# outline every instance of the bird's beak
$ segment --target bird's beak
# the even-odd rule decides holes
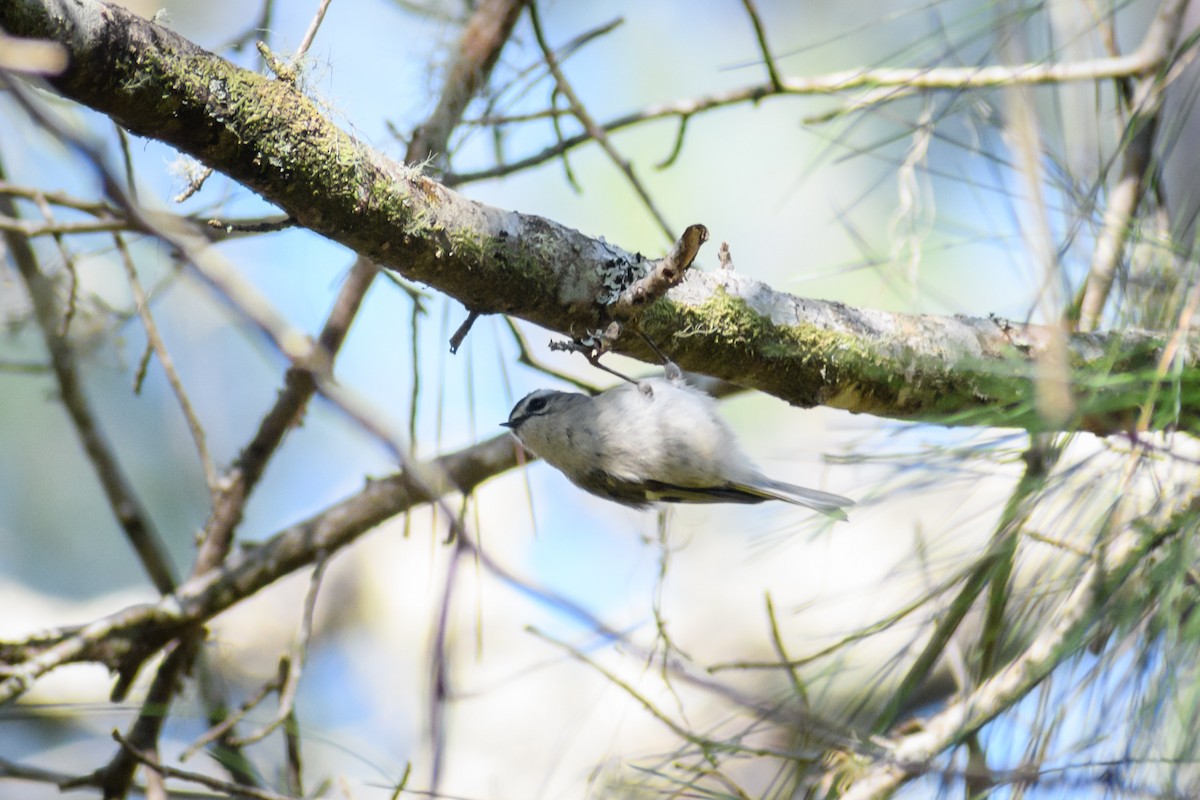
[[[511,429],[515,429],[519,423],[511,421],[500,422],[500,426]]]

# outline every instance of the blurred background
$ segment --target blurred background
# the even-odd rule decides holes
[[[645,708],[647,701],[700,737],[755,736],[728,694],[669,677],[664,659],[683,659],[724,688],[848,725],[882,704],[950,598],[943,585],[984,549],[1022,469],[1029,438],[1023,431],[915,425],[821,409],[803,410],[746,392],[722,402],[722,411],[770,476],[856,498],[850,523],[833,525],[801,509],[775,505],[632,511],[587,495],[540,462],[493,479],[473,494],[462,518],[484,551],[525,582],[580,605],[637,645],[614,643],[548,595],[516,587],[467,560],[452,591],[444,793],[463,798],[627,796],[660,784],[681,790],[678,762],[699,781],[686,741]],[[673,229],[702,222],[713,235],[696,266],[715,269],[717,245],[728,241],[737,270],[791,294],[898,312],[1054,320],[1086,273],[1099,224],[1098,195],[1122,132],[1111,87],[1085,82],[1036,90],[1040,208],[1013,142],[1010,99],[1001,90],[916,94],[856,113],[852,95],[772,98],[696,114],[670,167],[678,121],[641,123],[613,135]],[[410,768],[412,788],[425,789],[429,764],[431,637],[441,609],[449,553],[445,515],[423,508],[379,527],[333,559],[321,590],[297,710],[308,783],[332,782],[332,796],[387,797]],[[60,403],[22,285],[6,263],[0,286],[0,609],[0,639],[21,639],[44,627],[84,622],[156,596],[112,515]],[[802,77],[867,67],[932,67],[1102,57],[1108,21],[1123,51],[1136,47],[1158,4],[1018,3],[758,0],[770,45],[785,76]],[[377,278],[338,358],[336,375],[424,459],[496,436],[514,403],[532,389],[566,383],[518,363],[519,343],[504,319],[481,318],[455,356],[447,342],[467,313],[454,299]],[[78,307],[71,328],[89,399],[182,572],[208,514],[208,489],[182,414],[156,362],[133,391],[146,338],[109,234],[68,238],[78,269]],[[621,23],[572,50],[563,70],[597,121],[765,81],[763,59],[746,9],[734,0],[558,2],[540,4],[547,39],[557,48],[613,22]],[[304,64],[302,86],[335,122],[378,150],[403,159],[406,134],[430,113],[464,10],[460,3],[333,2]],[[133,245],[139,272],[218,467],[230,466],[276,396],[287,361],[154,242]],[[540,215],[653,258],[671,245],[626,180],[594,143],[500,179],[466,180],[472,173],[537,152],[556,140],[545,118],[493,127],[465,124],[453,135],[450,168],[462,193],[485,204]],[[237,535],[245,543],[264,539],[397,470],[386,448],[319,398],[266,472]],[[91,769],[111,756],[110,729],[128,725],[138,706],[106,702],[112,679],[98,666],[56,670],[18,704],[0,707],[0,758],[58,770]],[[1047,534],[1022,551],[1014,631],[1071,584],[1072,536],[1090,537],[1097,508],[1111,502],[1128,443],[1082,435],[1066,439],[1053,499],[1039,506],[1032,527]],[[223,240],[218,251],[296,327],[316,334],[355,255],[304,229]],[[219,681],[238,699],[272,676],[297,635],[308,571],[280,582],[214,621],[207,646]],[[316,3],[280,0],[266,31],[245,36],[259,18],[256,3],[153,2],[134,9],[250,69],[261,69],[253,38],[287,55],[304,35]],[[1092,736],[1156,669],[1126,653],[1073,661],[1070,671],[1108,675],[1086,685],[1068,674],[1039,701],[1065,708],[1055,730],[1069,763],[1097,762],[1129,745]],[[129,146],[141,203],[206,218],[267,216],[276,210],[218,174],[178,205],[191,165],[168,146],[131,136]],[[0,152],[9,183],[93,198],[100,191],[96,171],[0,96]],[[552,93],[528,19],[522,17],[491,82],[492,96],[469,107],[467,119],[543,112]],[[1190,231],[1194,148],[1188,147],[1192,82],[1180,80],[1164,145],[1178,230]],[[784,796],[780,762],[738,754],[724,796]],[[37,100],[120,162],[120,141],[108,119],[43,92]],[[614,380],[571,355],[549,351],[550,332],[517,322],[534,356],[549,368],[601,386]],[[208,728],[199,701],[188,694],[175,706],[162,747],[173,758]],[[988,728],[993,753],[1025,753],[1034,740],[1031,706]],[[1121,491],[1156,493],[1194,481],[1194,463],[1174,455]],[[747,667],[781,659],[780,647],[794,660],[829,652],[802,669],[803,693],[786,670]],[[277,739],[250,749],[269,783],[284,757]],[[929,697],[948,692],[964,674],[951,646]],[[51,785],[7,780],[3,795],[23,800],[60,795]],[[1110,326],[1146,317],[1133,298],[1111,310]],[[926,797],[944,787],[936,774],[907,787],[905,797]],[[47,268],[63,260],[52,240],[36,241]],[[612,357],[611,366],[642,376],[657,368]],[[1053,264],[1039,258],[1038,231],[1054,243]],[[782,749],[790,733],[761,733]],[[202,753],[185,766],[214,770]]]

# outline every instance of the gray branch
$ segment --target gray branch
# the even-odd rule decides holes
[[[51,82],[64,95],[106,114],[131,131],[171,144],[263,195],[304,226],[457,299],[477,313],[507,313],[569,335],[581,335],[605,325],[602,297],[611,292],[614,273],[630,283],[644,276],[645,264],[636,255],[541,217],[510,212],[476,203],[371,149],[327,120],[313,103],[290,85],[237,67],[162,27],[96,0],[10,0],[0,5],[0,26],[15,35],[57,41],[70,52],[70,67]],[[1148,416],[1149,427],[1200,430],[1200,375],[1196,368],[1197,338],[1186,339],[1171,358],[1162,357],[1169,334],[1126,332],[1079,334],[994,320],[892,314],[791,297],[739,274],[688,274],[683,282],[640,313],[640,328],[681,367],[764,391],[801,407],[820,405],[900,419],[957,424],[1079,429],[1108,433],[1131,429],[1151,395],[1163,410]],[[1051,425],[1042,419],[1034,402],[1038,361],[1061,335],[1069,358],[1065,379],[1076,407]],[[611,344],[616,351],[652,361],[653,355],[637,334],[625,333]]]

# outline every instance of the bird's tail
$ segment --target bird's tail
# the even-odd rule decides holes
[[[745,486],[745,490],[767,497],[773,498],[812,509],[837,520],[846,521],[848,517],[843,508],[856,505],[854,501],[848,498],[834,494],[806,488],[763,477],[752,486]]]

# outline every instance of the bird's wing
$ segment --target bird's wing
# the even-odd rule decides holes
[[[643,507],[656,502],[701,503],[761,503],[773,496],[729,485],[713,486],[682,486],[659,481],[634,481],[621,478],[597,469],[577,482],[581,487],[595,494],[635,507]]]

